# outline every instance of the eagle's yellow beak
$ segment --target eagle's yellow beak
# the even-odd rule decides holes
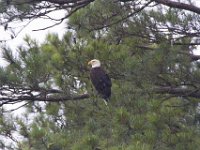
[[[92,61],[90,61],[89,60],[88,65],[91,65],[92,63]]]

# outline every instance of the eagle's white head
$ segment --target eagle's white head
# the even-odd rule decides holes
[[[91,65],[93,69],[94,68],[102,66],[101,65],[100,61],[96,59],[94,59],[90,61],[89,60],[88,65]]]

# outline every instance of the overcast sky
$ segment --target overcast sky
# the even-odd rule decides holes
[[[66,21],[65,21],[61,24],[45,30],[36,31],[32,31],[35,30],[47,27],[56,23],[51,20],[43,19],[36,19],[33,21],[29,24],[18,34],[16,38],[12,39],[9,38],[11,38],[10,36],[11,34],[5,31],[3,26],[0,26],[0,31],[1,35],[0,36],[0,40],[5,40],[5,42],[2,42],[0,46],[5,44],[13,50],[13,52],[15,52],[17,47],[24,44],[24,40],[22,39],[26,36],[24,35],[30,35],[31,38],[36,40],[41,43],[45,38],[48,32],[49,33],[57,33],[61,38],[66,29]],[[61,18],[64,16],[65,12],[63,11],[55,11],[57,12],[50,13],[49,16],[56,19]],[[0,66],[5,66],[6,64],[4,60],[1,56],[1,52],[0,55]],[[12,24],[12,26],[18,27],[22,24]]]
[[[61,24],[45,30],[36,31],[32,31],[35,30],[47,27],[56,23],[51,20],[43,19],[36,19],[33,21],[20,32],[17,36],[17,37],[11,40],[8,40],[6,39],[10,39],[10,35],[9,33],[4,31],[4,27],[2,26],[0,26],[0,34],[1,32],[0,40],[6,40],[8,41],[4,42],[3,41],[3,45],[5,43],[10,47],[14,50],[18,46],[22,44],[23,44],[23,38],[26,36],[24,35],[29,35],[32,37],[30,38],[36,39],[40,42],[42,42],[45,38],[46,34],[50,32],[59,33],[57,34],[61,37],[65,31],[66,24],[65,21]],[[64,11],[55,11],[57,12],[50,13],[49,16],[56,19],[61,18],[64,16]],[[15,25],[11,25],[14,26],[21,26],[17,24]]]

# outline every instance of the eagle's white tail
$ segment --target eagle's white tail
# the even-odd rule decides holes
[[[108,105],[108,103],[105,99],[104,102],[107,107]]]

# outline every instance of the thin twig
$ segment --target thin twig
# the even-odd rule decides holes
[[[30,101],[14,109],[3,111],[5,113],[12,112],[17,110],[29,104],[30,103],[32,102]]]

